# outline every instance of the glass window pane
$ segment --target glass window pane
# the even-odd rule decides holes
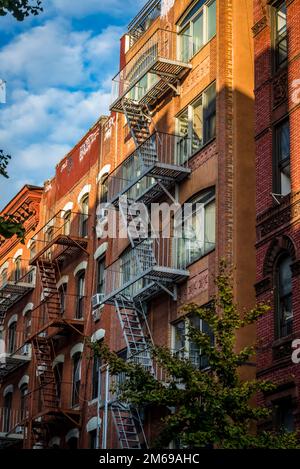
[[[183,321],[181,321],[174,326],[174,334],[175,332],[174,343],[175,351],[179,351],[185,348],[185,322]]]
[[[203,15],[202,13],[194,20],[193,21],[193,54],[195,54],[203,45]]]
[[[193,153],[195,152],[202,147],[203,143],[203,113],[202,98],[194,105],[193,106],[193,128],[192,145],[192,149]]]
[[[189,26],[182,31],[181,30],[180,37],[180,55],[179,59],[183,62],[188,62],[192,54],[191,47],[190,48],[191,40],[191,30],[190,26]]]
[[[277,34],[280,35],[285,33],[287,29],[287,14],[285,0],[280,7],[277,10],[276,18],[276,22]]]
[[[290,137],[289,126],[289,122],[285,122],[284,124],[279,127],[279,143],[278,141],[279,147],[279,160],[284,160],[289,157],[290,153]]]
[[[211,85],[204,93],[205,97],[204,110],[203,112],[204,116],[204,144],[211,139],[216,135],[216,88],[215,84]]]
[[[208,19],[208,26],[207,24],[208,32],[208,40],[210,40],[216,33],[216,1],[213,1],[208,7],[207,11]]]
[[[207,251],[214,248],[215,246],[215,230],[216,224],[215,205],[215,201],[213,201],[205,207],[205,228],[204,241],[205,245],[204,247],[205,251]]]

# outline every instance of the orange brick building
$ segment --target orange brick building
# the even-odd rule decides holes
[[[31,346],[32,359],[29,364],[25,419],[16,427],[8,421],[10,430],[0,434],[0,441],[29,447],[92,448],[150,447],[157,431],[158,413],[146,411],[140,416],[110,393],[110,376],[105,364],[93,360],[85,339],[104,340],[125,359],[135,359],[156,374],[147,347],[148,342],[167,345],[179,355],[187,354],[197,367],[205,367],[205,360],[185,337],[186,317],[182,317],[181,306],[188,302],[208,304],[214,292],[213,278],[220,259],[225,256],[236,268],[234,275],[235,297],[241,308],[253,305],[255,276],[255,166],[253,132],[253,109],[252,2],[235,0],[165,1],[151,0],[129,25],[128,33],[121,39],[120,71],[113,80],[113,96],[110,116],[99,121],[57,167],[55,177],[44,185],[39,224],[31,237],[34,248],[30,263],[38,272],[33,302],[28,292],[21,302],[33,304],[30,336],[25,342]],[[121,221],[132,222],[138,201],[150,213],[154,203],[190,205],[190,228],[179,238],[174,237],[174,220],[156,226],[156,236],[142,236],[128,228],[125,236],[103,237],[107,222],[101,203],[114,207]],[[7,405],[4,394],[14,393],[21,377],[12,370],[3,376],[0,392],[4,408],[11,412],[21,405]],[[238,338],[241,346],[255,337],[255,330],[249,329]],[[16,307],[20,312],[19,301],[5,311],[6,322]],[[129,207],[125,207],[119,196],[127,197]],[[244,373],[253,375],[255,369],[251,365]],[[169,228],[171,237],[163,237],[163,231]],[[184,226],[185,219],[180,218],[177,225]],[[11,325],[5,322],[4,331]]]

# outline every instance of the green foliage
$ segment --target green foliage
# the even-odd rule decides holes
[[[3,150],[0,150],[0,175],[6,178],[8,178],[7,168],[9,161],[11,158],[11,156],[3,153]]]
[[[241,380],[240,373],[241,366],[246,365],[254,354],[256,347],[247,347],[242,350],[236,351],[236,337],[238,331],[252,324],[269,310],[269,306],[259,303],[254,309],[241,313],[234,301],[231,274],[226,267],[226,263],[222,260],[218,276],[215,281],[217,294],[210,305],[206,307],[200,307],[195,304],[190,304],[182,308],[187,315],[197,315],[209,325],[214,337],[214,345],[211,341],[211,337],[190,325],[188,332],[189,339],[193,341],[209,359],[209,368],[204,371],[199,370],[187,359],[181,359],[173,355],[168,348],[152,346],[151,352],[155,364],[162,369],[166,377],[165,381],[159,381],[141,366],[130,362],[124,362],[104,344],[91,344],[94,354],[102,357],[109,365],[111,375],[126,373],[127,378],[119,390],[121,400],[136,407],[147,406],[163,406],[166,410],[162,419],[163,428],[156,443],[157,447],[167,447],[172,440],[178,440],[187,447],[215,447],[227,449],[274,448],[298,448],[297,435],[293,433],[260,432],[256,434],[254,430],[256,424],[270,416],[270,408],[255,406],[254,399],[258,392],[270,392],[276,388],[271,382],[254,380]]]
[[[43,11],[42,4],[42,0],[35,0],[34,3],[29,0],[0,0],[0,16],[4,16],[10,13],[19,21],[23,21],[27,17],[31,15],[37,15]]]
[[[8,239],[16,235],[20,239],[23,244],[24,242],[25,230],[22,223],[22,220],[10,215],[4,215],[0,217],[0,236],[5,237],[3,238]],[[0,152],[0,176],[7,178],[9,177],[7,171],[7,167],[10,159],[11,159],[10,155],[5,155],[1,149]]]

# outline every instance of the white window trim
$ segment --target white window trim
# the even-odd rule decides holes
[[[33,310],[34,306],[34,304],[32,303],[28,303],[23,310],[22,314],[23,318],[28,312]]]
[[[61,438],[59,436],[55,436],[51,438],[49,442],[49,447],[53,447],[55,445],[60,446],[61,442]]]
[[[96,260],[100,257],[106,252],[108,247],[108,243],[106,242],[104,242],[98,247],[94,254],[94,260]]]
[[[88,265],[88,262],[86,261],[84,261],[79,264],[78,264],[73,273],[74,277],[76,277],[78,273],[82,270],[86,270]]]
[[[58,281],[56,285],[57,289],[58,289],[63,285],[68,284],[69,278],[69,277],[70,276],[66,275],[64,276]]]
[[[106,164],[100,171],[97,176],[96,179],[96,183],[98,184],[101,180],[103,176],[108,175],[111,169],[111,164]]]
[[[79,352],[82,353],[83,351],[84,345],[83,343],[79,343],[72,347],[72,348],[70,352],[70,358],[72,359],[75,354]]]
[[[52,367],[53,368],[60,363],[64,363],[65,360],[65,356],[62,354],[59,355],[53,360]]]
[[[103,339],[105,336],[106,331],[103,329],[98,329],[91,337],[91,342],[94,343],[99,341]]]
[[[17,250],[13,257],[13,261],[15,262],[17,258],[22,257],[23,255],[23,249],[21,248]]]
[[[90,193],[92,185],[90,184],[87,185],[86,184],[80,192],[77,199],[78,205],[80,205],[82,201],[83,197]]]
[[[3,271],[9,268],[9,261],[7,261],[1,266],[0,271],[0,275],[1,275]]]
[[[14,314],[9,320],[7,324],[8,329],[13,323],[17,323],[18,321],[18,315],[16,314]]]
[[[98,420],[97,417],[92,417],[88,422],[86,426],[86,429],[87,433],[91,432],[97,429],[98,424]],[[101,418],[99,418],[99,424],[101,427],[101,422],[102,422]]]
[[[9,384],[11,385],[6,386],[3,391],[3,397],[6,397],[7,394],[12,393],[14,392],[14,388],[13,384]]]
[[[68,442],[71,438],[75,438],[79,439],[79,429],[75,428],[73,429],[72,429],[67,433],[65,437],[65,441]]]
[[[29,382],[29,377],[28,375],[24,375],[21,379],[18,384],[18,388],[21,389],[21,387],[25,384],[27,384],[28,386]]]
[[[65,214],[70,211],[72,211],[74,206],[73,202],[68,202],[63,208],[61,211],[61,218],[64,218]]]

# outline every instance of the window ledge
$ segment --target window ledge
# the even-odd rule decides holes
[[[195,157],[196,156],[205,149],[216,140],[216,136],[215,136],[209,140],[202,146],[196,151],[189,156],[188,161]]]

